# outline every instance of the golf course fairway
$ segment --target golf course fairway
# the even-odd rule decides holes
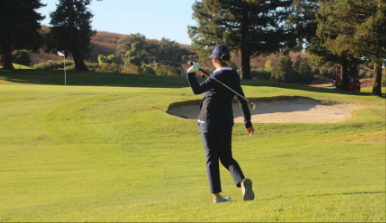
[[[66,88],[62,76],[57,72],[32,70],[28,71],[0,71],[0,222],[70,222],[93,221],[101,222],[140,221],[173,222],[177,221],[230,222],[238,221],[257,222],[289,221],[302,222],[385,222],[385,98],[370,96],[370,90],[358,93],[271,82],[243,81],[243,89],[247,98],[266,98],[284,96],[296,96],[305,97],[327,103],[347,103],[360,104],[363,108],[354,110],[351,119],[335,123],[254,123],[255,133],[251,138],[247,133],[242,123],[236,123],[233,130],[233,154],[248,178],[252,179],[255,196],[255,201],[243,202],[240,189],[235,186],[231,176],[224,166],[220,168],[224,196],[230,196],[233,200],[228,203],[214,204],[209,189],[205,166],[205,153],[196,121],[170,115],[166,111],[171,103],[200,100],[204,95],[194,95],[188,85],[185,77],[165,77],[146,75],[79,73],[68,74]]]

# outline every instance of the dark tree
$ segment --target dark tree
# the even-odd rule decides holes
[[[301,83],[310,84],[314,79],[314,74],[311,67],[308,63],[308,58],[303,58],[300,62],[298,69],[296,72],[297,78],[296,76],[297,82]]]
[[[369,58],[374,65],[376,73],[374,83],[373,94],[381,96],[381,74],[383,61],[386,56],[386,51],[385,47],[386,41],[386,4],[384,0],[370,0],[366,1],[360,0],[326,0],[320,4],[321,8],[318,17],[318,25],[317,34],[323,41],[323,45],[336,55],[342,57],[342,88],[346,86],[347,78],[350,65],[348,61],[358,58]],[[354,71],[357,66],[353,66]]]
[[[298,48],[303,49],[302,43],[307,45],[316,37],[317,23],[315,22],[316,18],[316,14],[319,12],[319,7],[318,0],[294,0],[292,7],[293,11],[288,18],[287,27],[291,32],[295,34],[296,40],[298,45],[293,48],[296,51]]]
[[[12,52],[15,50],[26,49],[37,53],[40,47],[44,42],[44,38],[38,33],[41,27],[39,21],[43,20],[45,17],[35,11],[46,5],[41,4],[39,0],[0,0],[0,50],[1,60],[3,64],[3,69],[13,69],[12,60]]]
[[[229,49],[237,54],[241,54],[241,79],[251,79],[250,66],[250,58],[262,55],[285,51],[294,44],[294,38],[293,34],[284,28],[283,24],[286,20],[289,14],[293,0],[283,0],[279,1],[275,0],[202,0],[202,2],[195,2],[193,6],[193,17],[197,22],[197,26],[188,26],[189,35],[192,40],[192,46],[198,53],[201,60],[205,59],[210,55],[211,51],[216,45],[221,44],[227,45]]]
[[[91,29],[91,20],[93,16],[91,12],[87,10],[87,6],[90,4],[90,0],[60,0],[58,5],[56,11],[50,14],[51,19],[50,26],[51,24],[50,31],[47,35],[47,50],[55,53],[59,50],[64,50],[71,53],[74,59],[75,67],[76,70],[88,70],[83,60],[88,57],[91,51],[90,42],[92,37],[97,33]]]
[[[354,53],[364,55],[366,59],[372,63],[374,67],[374,81],[372,95],[382,96],[381,88],[382,70],[383,65],[386,58],[386,0],[375,0],[365,1],[351,0],[347,2],[352,6],[348,10],[346,16],[354,16],[359,17],[358,21],[355,25],[354,39],[357,46],[351,49]]]

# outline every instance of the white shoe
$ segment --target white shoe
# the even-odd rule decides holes
[[[217,198],[214,198],[214,203],[227,202],[228,202],[232,199],[229,197],[223,197],[221,196]]]
[[[252,189],[252,181],[250,179],[246,178],[246,180],[245,178],[242,184],[242,188],[243,200],[246,201],[250,200],[254,200],[255,195],[254,194],[253,190]]]

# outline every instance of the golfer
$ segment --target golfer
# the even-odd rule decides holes
[[[246,101],[222,85],[212,78],[208,78],[200,84],[197,81],[195,73],[199,71],[200,67],[199,63],[194,63],[187,71],[187,78],[194,94],[200,94],[206,92],[200,106],[200,112],[198,120],[200,131],[206,154],[206,165],[211,194],[212,192],[214,196],[214,203],[231,201],[231,197],[223,197],[219,194],[222,192],[221,186],[219,166],[219,159],[225,168],[229,170],[237,187],[242,187],[243,200],[254,200],[254,195],[252,188],[252,180],[246,179],[237,161],[233,159],[231,146],[232,140],[232,129],[234,124],[232,106],[232,101],[235,96],[239,103],[244,116],[244,123],[247,131],[252,137],[254,130],[251,121],[251,117],[248,105]],[[230,59],[230,53],[228,48],[223,45],[219,45],[214,48],[210,57],[216,70],[211,75],[243,96],[244,94],[240,85],[240,78],[237,72],[228,66]]]

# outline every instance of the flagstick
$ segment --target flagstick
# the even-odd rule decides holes
[[[65,55],[64,57],[64,68],[65,82],[65,87],[66,85],[66,72],[65,59]]]

